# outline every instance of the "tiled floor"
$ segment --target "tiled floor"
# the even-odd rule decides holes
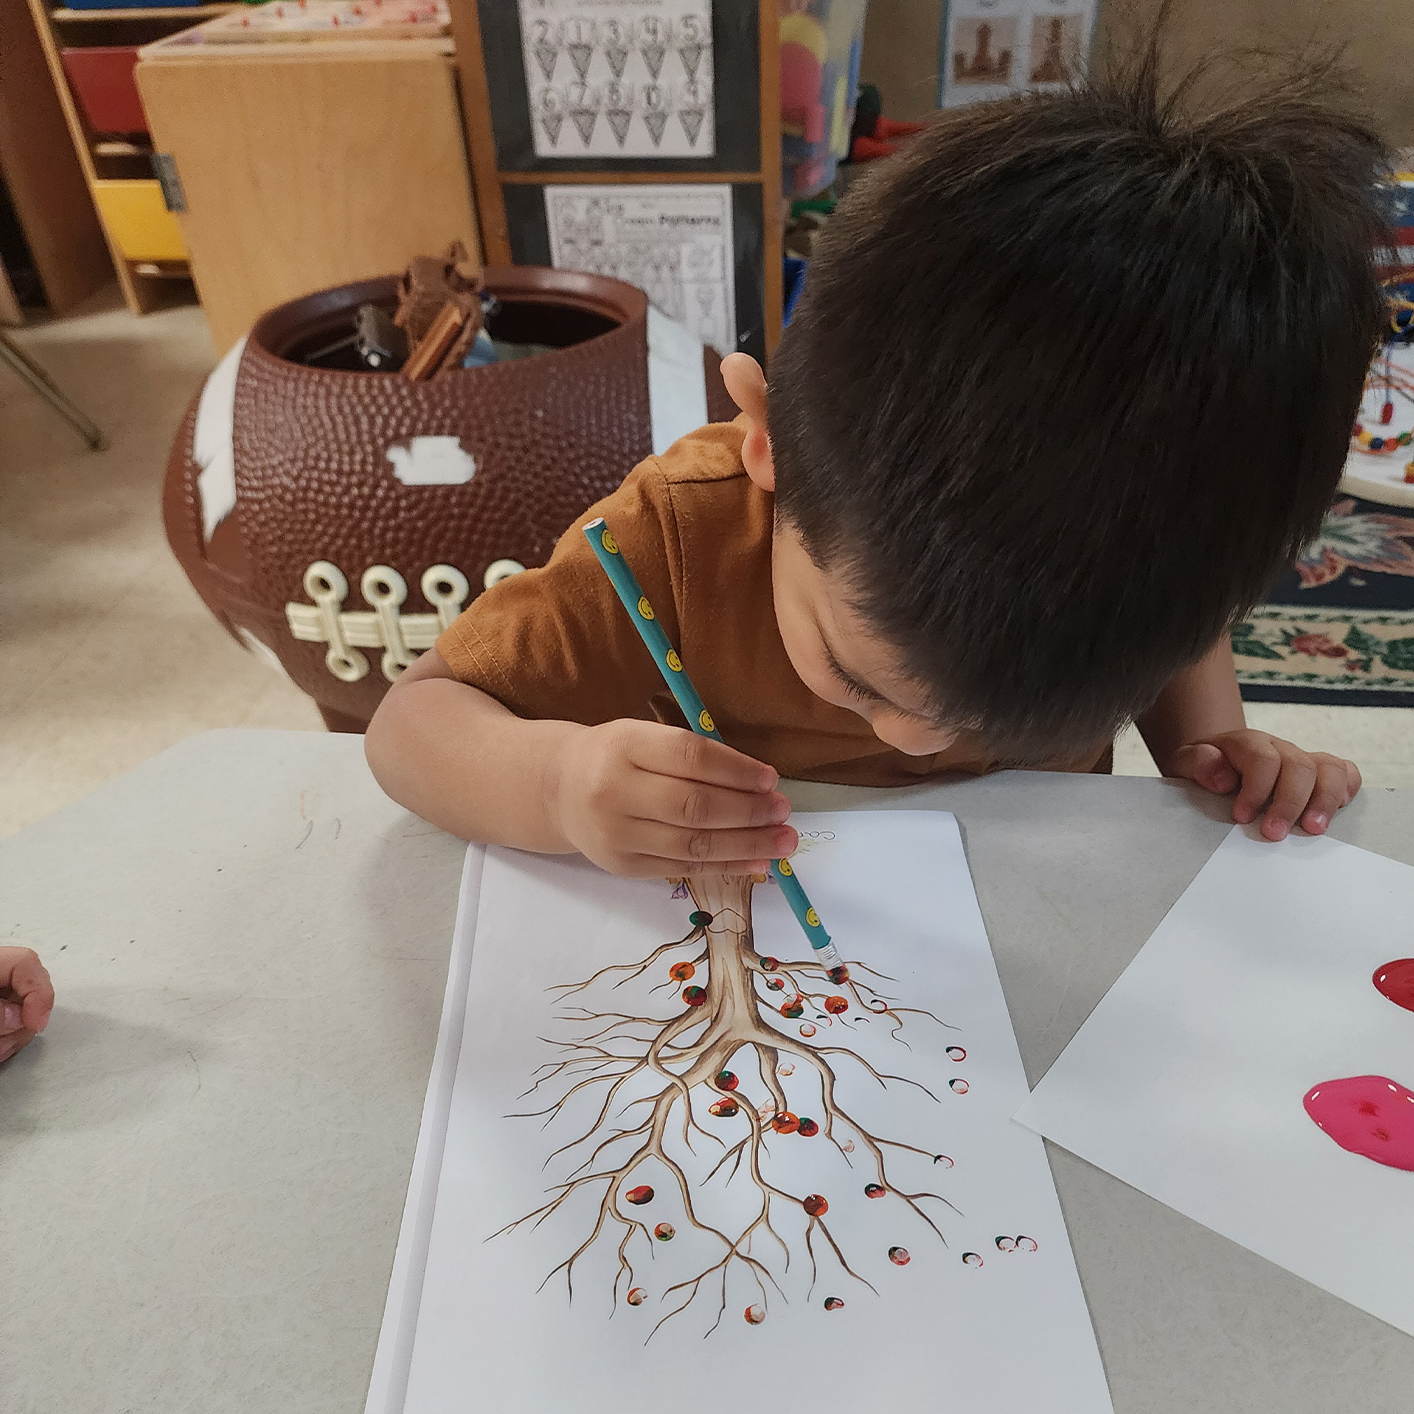
[[[187,403],[214,361],[201,311],[187,306],[134,320],[110,293],[77,317],[20,331],[19,338],[109,434],[110,450],[93,454],[11,371],[0,365],[0,834],[12,832],[195,731],[235,725],[320,729],[309,699],[229,639],[197,599],[166,547],[158,506],[166,452]],[[1249,708],[1251,722],[1309,747],[1347,754],[1358,761],[1369,785],[1414,787],[1414,710],[1280,706]],[[1120,743],[1115,769],[1132,775],[1154,772],[1142,745],[1132,732]]]

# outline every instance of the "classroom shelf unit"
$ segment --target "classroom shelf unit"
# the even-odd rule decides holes
[[[94,130],[64,64],[64,51],[131,50],[237,8],[236,4],[81,10],[50,6],[45,0],[28,0],[47,64],[86,183],[93,198],[124,299],[133,313],[145,313],[183,294],[190,274],[178,225],[166,206],[152,165],[150,143],[142,133],[112,134]]]

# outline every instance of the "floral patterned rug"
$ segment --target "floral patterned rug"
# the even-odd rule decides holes
[[[1246,700],[1373,706],[1414,706],[1414,516],[1373,502],[1348,497],[1333,504],[1317,537],[1306,549],[1292,571],[1275,584],[1266,598],[1234,631],[1232,640],[1242,694]]]

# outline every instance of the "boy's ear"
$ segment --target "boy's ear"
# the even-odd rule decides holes
[[[774,466],[767,430],[767,385],[761,366],[751,356],[741,353],[732,353],[722,360],[721,370],[726,389],[749,424],[743,448],[743,462],[748,475],[757,486],[773,493],[775,482]]]

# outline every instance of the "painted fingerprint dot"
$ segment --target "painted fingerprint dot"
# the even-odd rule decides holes
[[[642,1185],[629,1189],[624,1195],[627,1202],[637,1207],[651,1202],[654,1196],[654,1191],[652,1187],[647,1185]]]
[[[663,1222],[656,1225],[654,1229],[654,1235],[657,1240],[661,1242],[667,1242],[672,1240],[675,1236],[675,1228],[669,1223]]]
[[[1376,970],[1372,979],[1375,988],[1390,1002],[1414,1013],[1414,958],[1405,958],[1386,963]]]
[[[780,1009],[781,1015],[787,1019],[799,1019],[803,1014],[804,1009],[801,1000],[795,997],[784,1002]]]
[[[1017,1238],[1006,1236],[997,1236],[995,1239],[995,1244],[999,1251],[1006,1252],[1011,1252],[1015,1250],[1017,1245]]]
[[[698,1007],[704,1004],[706,999],[706,990],[700,986],[694,985],[685,988],[682,994],[682,1000],[688,1007]]]
[[[1304,1108],[1313,1122],[1341,1148],[1393,1168],[1414,1172],[1414,1092],[1385,1076],[1367,1075],[1330,1080],[1310,1089],[1303,1099]]]
[[[832,1296],[825,1298],[823,1304],[825,1310],[831,1312],[843,1309],[845,1303],[843,1299]]]
[[[706,927],[710,925],[714,917],[711,913],[701,910],[697,910],[690,913],[688,921],[695,927]]]
[[[1038,1242],[1033,1238],[1022,1235],[1015,1238],[1016,1251],[1035,1252],[1038,1250]]]
[[[733,1091],[737,1089],[739,1082],[737,1076],[728,1070],[722,1070],[715,1078],[715,1084],[717,1088],[726,1091]]]
[[[979,1268],[984,1265],[982,1256],[975,1252],[965,1252],[962,1257],[962,1262],[966,1265]]]
[[[910,1262],[911,1258],[909,1253],[905,1248],[898,1246],[888,1248],[888,1259],[896,1266],[905,1266]]]
[[[776,977],[771,977],[766,980],[766,986],[768,990],[777,991],[783,990],[785,984],[783,979]]]
[[[750,1325],[760,1325],[766,1318],[765,1308],[759,1305],[751,1305],[744,1310],[744,1318]]]
[[[786,1061],[777,1066],[777,1073],[784,1077],[788,1077],[794,1073],[795,1067],[793,1063]]]
[[[717,1118],[733,1118],[739,1111],[739,1106],[736,1098],[725,1096],[709,1104],[708,1109],[710,1115]]]
[[[786,1134],[795,1132],[799,1126],[799,1118],[791,1112],[784,1111],[774,1113],[771,1122],[772,1128],[778,1133]]]
[[[882,1014],[888,1011],[888,1004],[882,998],[875,998],[869,1002],[870,1010],[877,1014]]]
[[[940,1165],[945,1168],[950,1169],[954,1167],[954,1162],[952,1158],[944,1154],[938,1154],[933,1157],[933,1165]]]
[[[779,964],[778,960],[774,957],[770,956],[762,956],[759,960],[761,969],[766,972],[773,972],[778,968]]]
[[[687,982],[691,980],[695,974],[696,969],[694,964],[690,962],[680,962],[670,967],[670,976],[674,981]]]
[[[802,1202],[802,1206],[805,1212],[812,1217],[818,1217],[823,1215],[828,1211],[829,1205],[827,1200],[823,1195],[817,1194],[806,1195]]]
[[[882,1198],[887,1193],[887,1189],[883,1185],[876,1183],[865,1184],[864,1193],[867,1198],[874,1199]]]
[[[953,1062],[961,1062],[965,1060],[967,1056],[966,1050],[960,1046],[953,1045],[946,1048],[946,1053]]]
[[[799,1121],[797,1132],[804,1137],[813,1137],[819,1133],[819,1126],[813,1119],[802,1117]]]
[[[647,1294],[646,1290],[641,1287],[633,1287],[628,1292],[626,1298],[627,1303],[632,1306],[639,1306],[645,1301]]]
[[[969,1082],[965,1079],[960,1077],[952,1078],[948,1083],[950,1088],[954,1093],[963,1094],[967,1094],[970,1088]]]
[[[853,1139],[846,1139],[839,1144],[841,1151],[847,1154],[854,1152],[855,1146]]]
[[[845,965],[840,965],[829,969],[827,976],[831,982],[836,985],[843,985],[848,981],[850,976],[848,967]]]
[[[759,1118],[764,1122],[769,1122],[776,1113],[775,1106],[769,1102],[758,1107],[757,1113]]]
[[[848,1000],[842,996],[835,995],[825,998],[824,1005],[824,1010],[832,1015],[840,1014],[848,1010]]]
[[[817,1034],[817,1028],[813,1023],[807,1022],[803,1022],[799,1029],[799,1034],[803,1037],[807,1039],[811,1038]]]

